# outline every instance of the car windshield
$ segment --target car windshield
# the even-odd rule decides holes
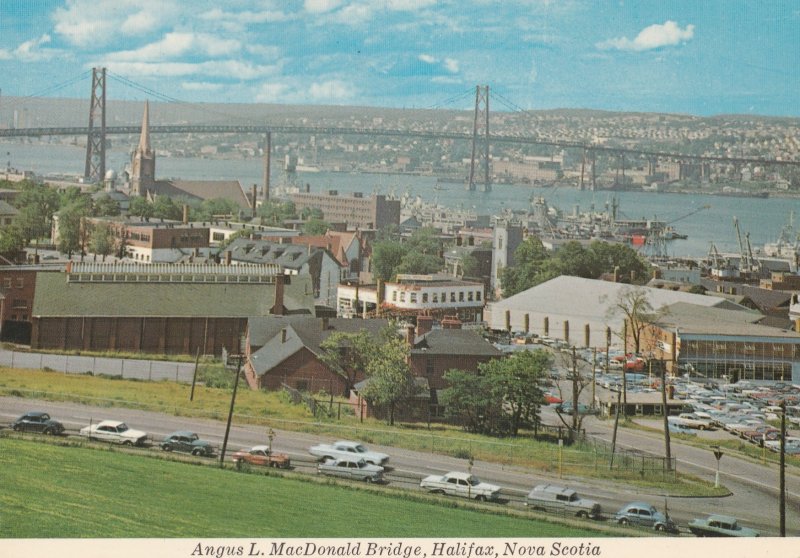
[[[117,432],[123,432],[128,430],[129,429],[127,425],[124,423],[120,423],[116,428]]]
[[[357,463],[358,468],[362,468],[367,467],[367,464],[365,460],[364,459],[360,459]]]
[[[356,445],[354,449],[359,453],[366,453],[368,450],[363,445],[359,444],[360,445]]]
[[[476,477],[474,476],[470,476],[467,480],[467,481],[471,486],[475,486],[479,484],[480,484],[481,481]]]

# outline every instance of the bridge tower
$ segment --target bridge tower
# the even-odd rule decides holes
[[[477,85],[476,90],[473,129],[469,179],[467,189],[473,192],[476,188],[476,181],[480,180],[479,174],[483,174],[483,183],[480,189],[485,192],[491,191],[491,186],[489,162],[489,85],[483,86]]]
[[[106,68],[92,68],[92,85],[87,142],[84,179],[99,183],[105,179],[105,165],[106,159],[105,155],[106,135]],[[99,120],[99,131],[95,125],[96,120]]]

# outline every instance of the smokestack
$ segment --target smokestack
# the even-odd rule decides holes
[[[590,324],[586,323],[584,329],[584,333],[585,341],[584,346],[589,348],[590,344]]]
[[[286,309],[284,305],[284,294],[285,276],[280,273],[276,275],[275,290],[275,302],[270,311],[271,314],[276,315],[286,315]]]
[[[270,194],[270,181],[271,159],[271,132],[267,132],[266,137],[266,145],[264,149],[263,172],[264,172],[263,181],[263,188],[264,186],[263,197],[264,201],[268,201]]]
[[[189,220],[189,208],[188,204],[184,204],[182,207],[182,222],[184,225],[188,224]]]
[[[252,188],[252,205],[251,203],[252,217],[254,218],[256,217],[257,193],[257,185],[253,183]]]
[[[564,324],[564,339],[568,344],[569,342],[569,321],[565,319]]]
[[[531,332],[530,331],[530,317],[528,313],[524,314],[524,330],[526,334]]]
[[[547,337],[549,336],[549,317],[545,315],[544,320],[544,336]]]

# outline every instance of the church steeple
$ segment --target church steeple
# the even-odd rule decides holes
[[[131,193],[137,195],[146,195],[148,189],[152,188],[155,182],[155,152],[152,148],[150,142],[149,117],[149,104],[146,100],[143,116],[139,143],[133,155],[131,169]]]

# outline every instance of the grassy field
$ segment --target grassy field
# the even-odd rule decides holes
[[[90,449],[73,444],[23,440],[0,436],[0,465],[3,481],[0,493],[0,538],[165,537],[562,537],[604,536],[602,531],[524,518],[524,512],[509,512],[499,505],[485,505],[489,512],[463,508],[470,505],[441,500],[438,504],[426,495],[411,495],[380,486],[341,487],[322,480],[303,480],[276,475],[252,474],[137,455],[109,449]]]
[[[512,438],[500,439],[466,433],[457,428],[434,424],[430,428],[424,423],[402,424],[392,427],[376,420],[366,420],[362,423],[349,413],[331,417],[313,416],[307,406],[292,404],[285,394],[277,392],[257,392],[240,385],[236,403],[235,421],[283,429],[329,435],[333,438],[357,438],[368,443],[448,455],[465,459],[470,458],[526,467],[532,470],[553,473],[561,469],[564,474],[604,479],[632,484],[655,493],[677,496],[716,496],[728,493],[724,487],[715,489],[711,483],[668,472],[651,476],[643,475],[638,471],[608,470],[608,454],[588,445],[578,444],[566,447],[560,452],[554,441],[538,441],[527,435]],[[230,390],[197,386],[193,403],[189,401],[190,386],[168,382],[147,382],[74,375],[43,371],[28,371],[0,368],[0,394],[52,400],[64,400],[111,407],[124,407],[163,412],[180,416],[200,417],[224,420],[230,403]]]

